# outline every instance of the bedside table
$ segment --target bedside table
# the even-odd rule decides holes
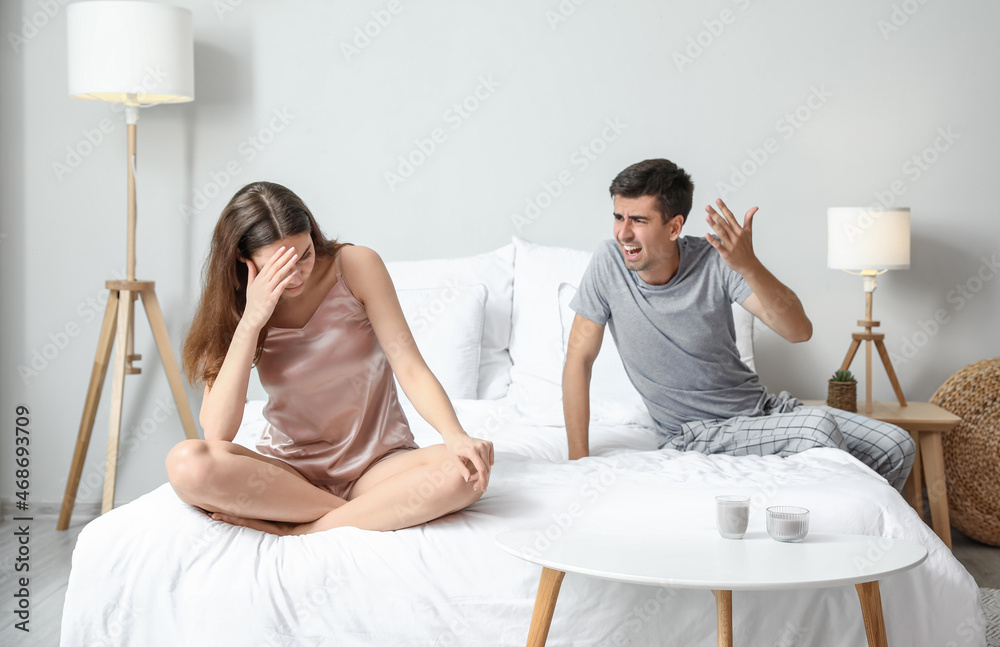
[[[858,402],[858,413],[882,421],[891,423],[908,431],[916,442],[917,450],[913,467],[905,487],[906,497],[923,520],[923,490],[925,477],[933,529],[948,547],[952,547],[942,440],[943,434],[953,429],[961,422],[961,418],[934,404],[925,402],[910,402],[904,408],[896,402],[873,402],[873,413],[864,414],[864,401]],[[820,406],[826,403],[821,400],[802,401],[808,406]]]

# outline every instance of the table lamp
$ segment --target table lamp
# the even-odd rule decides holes
[[[187,438],[198,438],[184,387],[152,281],[137,281],[135,275],[136,184],[136,127],[140,107],[194,100],[192,16],[189,10],[154,2],[117,1],[78,2],[67,6],[68,78],[69,95],[77,98],[112,102],[123,105],[127,127],[127,279],[105,282],[110,293],[57,529],[66,530],[73,509],[112,347],[116,346],[113,377],[108,448],[101,514],[113,508],[125,375],[142,372],[132,363],[142,358],[133,352],[134,300],[141,298]]]
[[[871,346],[874,342],[900,405],[906,407],[906,401],[884,344],[884,334],[872,332],[881,322],[872,320],[872,298],[877,282],[877,276],[891,269],[908,269],[910,261],[910,209],[906,208],[882,210],[867,208],[828,208],[828,267],[862,276],[866,299],[866,318],[857,322],[866,332],[852,334],[852,342],[840,370],[848,370],[862,341],[866,344],[866,396],[865,413],[872,414]]]

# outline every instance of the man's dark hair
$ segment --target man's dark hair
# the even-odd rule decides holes
[[[685,222],[692,205],[694,185],[689,174],[667,159],[650,159],[631,165],[619,173],[612,182],[609,189],[612,197],[619,196],[632,199],[644,196],[655,196],[664,223],[677,215],[681,215]]]

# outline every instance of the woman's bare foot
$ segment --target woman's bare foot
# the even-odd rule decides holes
[[[303,534],[301,527],[309,524],[302,524],[279,522],[274,522],[257,519],[248,518],[225,514],[225,513],[216,512],[209,515],[213,520],[229,523],[238,526],[246,527],[272,534],[281,535]]]

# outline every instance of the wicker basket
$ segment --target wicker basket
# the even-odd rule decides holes
[[[827,404],[829,406],[851,412],[857,412],[857,381],[852,381],[848,382],[829,380]]]
[[[962,422],[953,430],[943,435],[943,448],[951,525],[962,533],[980,542],[994,546],[1000,546],[1000,359],[992,359],[979,362],[966,367],[949,378],[931,398],[932,402],[962,418]]]

